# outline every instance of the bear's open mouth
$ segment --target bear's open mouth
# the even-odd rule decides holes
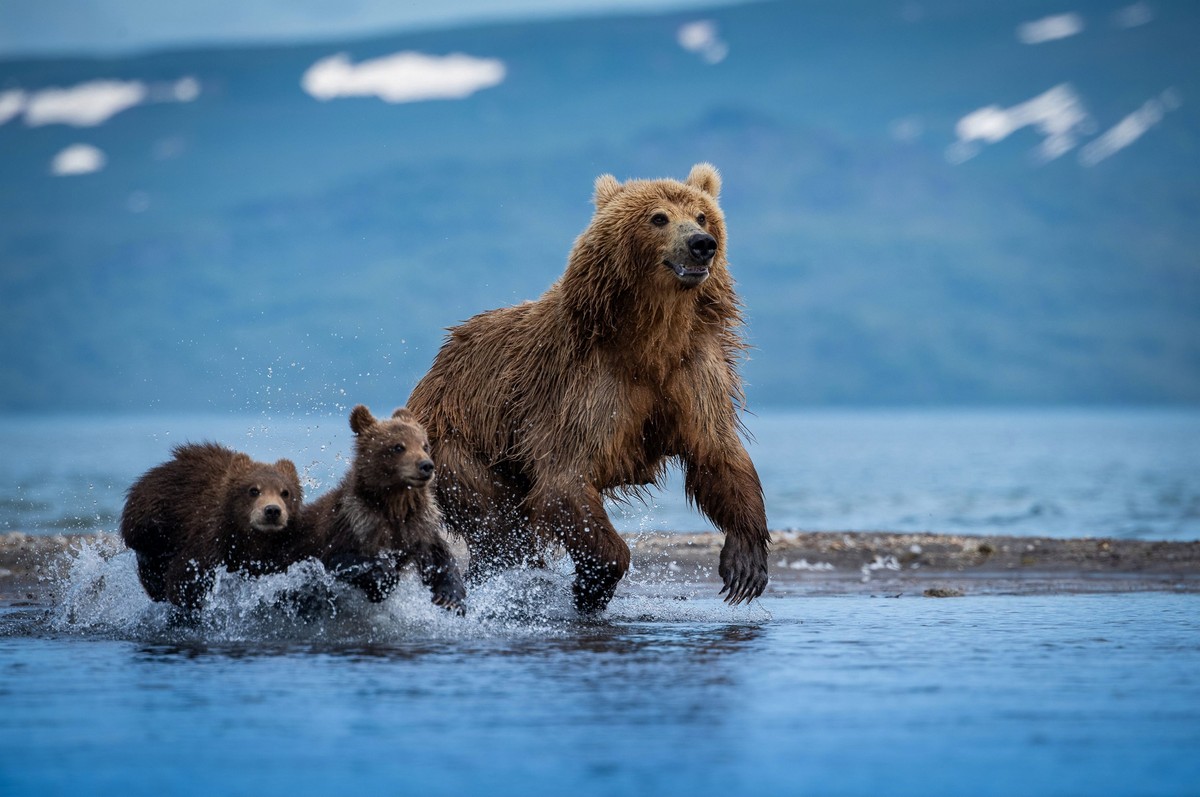
[[[709,276],[709,268],[706,266],[687,267],[672,261],[668,259],[664,259],[663,263],[672,270],[678,279],[687,285],[692,286],[697,285]]]

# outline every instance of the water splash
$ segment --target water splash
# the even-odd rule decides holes
[[[359,590],[335,580],[316,559],[299,563],[283,573],[254,577],[239,573],[219,573],[202,609],[190,616],[167,604],[150,601],[138,580],[135,554],[119,546],[86,543],[68,557],[53,575],[54,603],[48,617],[48,629],[59,634],[134,640],[151,643],[220,645],[275,644],[347,648],[395,644],[416,640],[434,641],[565,637],[588,625],[630,622],[741,622],[764,619],[762,607],[728,607],[715,598],[715,585],[683,581],[669,563],[631,571],[607,611],[595,618],[580,618],[572,603],[573,568],[567,556],[551,561],[547,568],[503,572],[471,588],[463,617],[431,604],[429,593],[413,572],[404,573],[396,590],[384,603],[372,604]]]

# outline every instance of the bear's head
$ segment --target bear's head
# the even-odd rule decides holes
[[[282,459],[273,464],[249,461],[234,470],[227,485],[227,517],[234,528],[249,528],[255,532],[275,533],[286,529],[298,516],[303,497],[297,470],[290,460]]]
[[[376,419],[365,405],[357,405],[350,414],[350,428],[356,436],[356,450],[354,466],[358,488],[384,495],[394,490],[426,488],[432,484],[435,469],[430,454],[430,443],[425,431],[414,415],[405,408],[399,408],[388,419]]]
[[[591,250],[605,267],[631,269],[635,272],[622,276],[638,282],[649,279],[665,290],[688,290],[701,285],[716,271],[725,269],[725,230],[723,216],[717,201],[721,184],[717,170],[709,163],[699,163],[692,168],[686,180],[630,180],[623,184],[609,173],[596,179],[594,199],[596,210],[592,223],[581,238],[582,251]],[[617,247],[616,251],[607,251],[605,247]]]

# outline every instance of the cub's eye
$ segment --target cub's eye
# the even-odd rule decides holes
[[[423,450],[425,453],[429,453],[430,449],[430,444],[426,441],[423,445]]]
[[[696,221],[698,225],[703,226],[706,224],[707,220],[705,213],[701,213],[696,216]]]
[[[404,444],[394,444],[391,449],[393,453],[400,454],[405,452],[406,448]]]
[[[249,495],[252,497],[258,497],[262,491],[257,487],[251,487],[249,490]]]
[[[666,214],[660,212],[652,215],[650,220],[653,225],[658,227],[662,227],[668,224],[669,220]]]
[[[281,497],[287,500],[290,496],[290,491],[286,489],[281,492]]]

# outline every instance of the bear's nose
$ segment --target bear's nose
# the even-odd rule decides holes
[[[424,477],[428,477],[432,476],[435,468],[433,461],[430,459],[425,459],[420,462],[417,467],[420,472]]]
[[[271,521],[276,521],[282,516],[282,509],[277,505],[272,504],[264,507],[263,512],[264,518]]]
[[[693,258],[700,263],[706,263],[712,259],[717,248],[717,244],[714,238],[710,234],[701,232],[692,235],[687,242],[688,248]]]

